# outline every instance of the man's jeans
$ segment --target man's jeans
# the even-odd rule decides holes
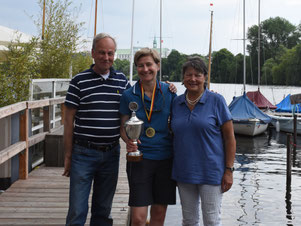
[[[116,187],[118,178],[119,161],[120,151],[120,146],[118,145],[111,150],[106,152],[90,149],[74,144],[72,155],[72,158],[70,174],[70,184],[69,205],[69,209],[66,222],[66,225],[84,225],[86,221],[88,210],[88,201],[92,182],[93,180],[93,190],[90,225],[93,226],[103,226],[112,225],[113,221],[110,215],[112,204],[112,202]]]

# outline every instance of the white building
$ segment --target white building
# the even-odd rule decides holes
[[[130,61],[131,55],[131,49],[117,49],[115,56],[116,59],[124,60],[125,59],[129,61]],[[167,58],[171,51],[167,48],[162,48],[162,58]],[[153,45],[154,46],[151,48],[155,49],[160,55],[160,48],[157,47],[157,43],[156,38],[154,38]],[[135,53],[143,47],[133,47],[133,55],[135,55]]]
[[[0,25],[0,61],[4,59],[5,57],[4,52],[8,50],[8,48],[7,48],[10,43],[13,42],[17,41],[19,39],[20,42],[23,43],[29,42],[32,37],[32,36],[22,32],[6,27]]]

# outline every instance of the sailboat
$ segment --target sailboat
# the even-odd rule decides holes
[[[243,62],[244,62],[243,69],[243,78],[244,82],[243,87],[243,95],[238,97],[234,97],[232,101],[229,106],[229,109],[232,115],[233,119],[234,133],[239,134],[251,136],[255,136],[262,133],[267,129],[268,125],[271,121],[271,118],[260,110],[247,96],[245,90],[246,90],[245,86],[246,82],[246,64],[245,43],[246,39],[245,38],[245,0],[243,2],[243,57],[244,55]]]
[[[277,131],[282,131],[292,133],[294,132],[294,115],[297,115],[296,130],[297,134],[301,134],[301,104],[291,104],[291,97],[292,95],[288,94],[280,103],[276,104],[277,108],[274,113],[273,111],[269,114],[272,119],[271,124],[275,127]]]
[[[258,0],[258,90],[256,91],[250,91],[246,94],[251,101],[260,109],[264,111],[271,110],[273,110],[277,108],[277,107],[268,101],[260,91],[260,72],[261,74],[260,66],[261,64],[260,63],[261,57],[260,59],[261,43],[261,34],[260,15],[260,0]]]

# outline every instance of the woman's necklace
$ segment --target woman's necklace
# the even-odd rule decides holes
[[[188,97],[188,91],[186,94],[186,100],[190,105],[194,105],[199,101],[202,96],[204,92],[204,91],[200,94],[199,98],[198,96],[195,100],[190,100]]]

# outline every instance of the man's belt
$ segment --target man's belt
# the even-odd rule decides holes
[[[91,149],[94,149],[99,151],[106,152],[111,150],[119,144],[119,141],[115,141],[111,144],[107,145],[98,145],[90,141],[82,140],[76,140],[75,138],[74,143],[75,144],[76,144],[83,147]]]

